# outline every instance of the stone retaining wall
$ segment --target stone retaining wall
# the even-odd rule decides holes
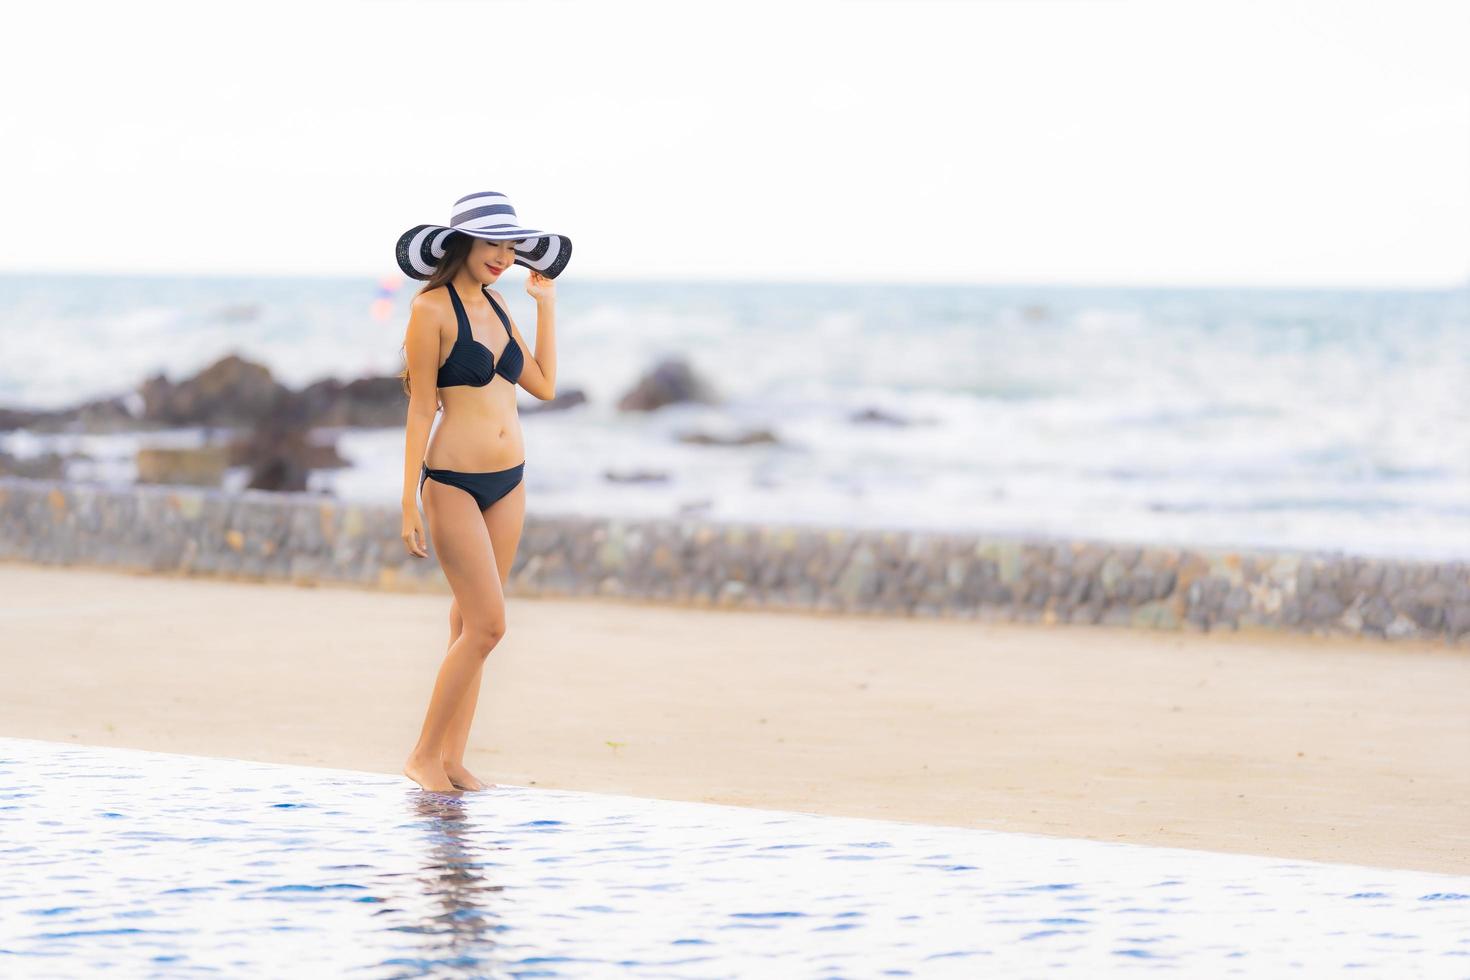
[[[697,520],[642,520],[528,516],[508,589],[513,595],[626,597],[708,606],[957,617],[994,621],[1110,624],[1175,629],[1255,628],[1396,638],[1470,639],[1470,564],[1389,560],[1330,553],[1179,548],[1098,541],[1061,541],[986,533],[858,530],[726,524]],[[315,494],[234,493],[180,486],[125,487],[0,477],[0,559],[113,567],[299,583],[348,583],[380,588],[449,590],[436,560],[410,558],[401,543],[398,507],[348,504]]]

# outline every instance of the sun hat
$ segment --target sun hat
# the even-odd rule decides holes
[[[418,280],[428,280],[445,254],[445,244],[452,235],[461,234],[492,241],[526,239],[515,248],[514,264],[522,265],[553,279],[564,269],[571,256],[572,243],[566,236],[520,226],[514,207],[506,195],[491,190],[467,195],[453,202],[450,225],[421,224],[409,229],[397,240],[396,253],[398,265],[405,275]]]

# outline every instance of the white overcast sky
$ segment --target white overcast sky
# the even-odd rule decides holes
[[[926,0],[762,3],[398,2],[57,2],[8,6],[0,52],[2,271],[392,274],[395,238],[413,223],[447,223],[454,199],[479,189],[507,192],[528,224],[573,238],[572,274],[589,277],[1030,282],[1154,285],[1450,286],[1470,280],[1470,3],[1465,0]]]

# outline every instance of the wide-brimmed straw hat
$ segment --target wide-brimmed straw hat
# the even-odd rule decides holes
[[[505,194],[487,191],[467,195],[454,202],[450,225],[421,224],[411,228],[399,238],[396,248],[396,259],[404,274],[418,280],[429,280],[445,253],[445,244],[452,235],[459,234],[494,241],[526,239],[515,247],[516,255],[514,262],[554,279],[566,266],[571,256],[572,243],[566,236],[524,227],[519,223],[515,209]]]

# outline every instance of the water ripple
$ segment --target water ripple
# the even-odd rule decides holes
[[[1366,971],[1374,976],[1463,977],[1470,943],[1470,878],[1082,840],[510,786],[460,797],[420,792],[395,776],[0,738],[0,854],[0,975],[301,976],[663,977],[1080,975],[1164,969],[1189,977]]]

